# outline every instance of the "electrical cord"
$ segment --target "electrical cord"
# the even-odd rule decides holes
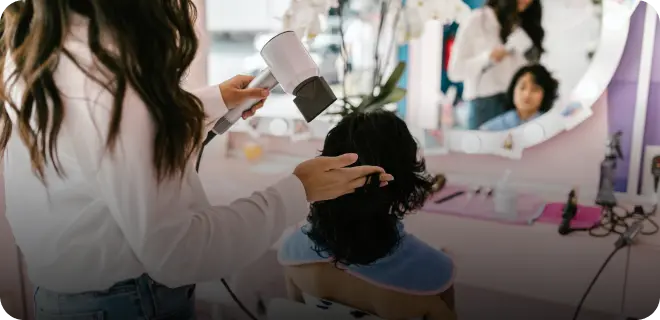
[[[601,266],[596,275],[592,280],[587,289],[583,295],[576,309],[572,319],[577,320],[583,305],[590,292],[605,268],[618,251],[622,248],[617,246],[609,255]]]
[[[196,171],[199,172],[199,168],[201,163],[202,155],[206,146],[217,134],[213,131],[209,131],[207,136],[203,142],[196,162]]]
[[[642,206],[635,206],[633,211],[630,212],[620,206],[604,207],[602,213],[600,222],[593,227],[588,229],[589,235],[596,237],[606,237],[613,233],[621,235],[627,231],[631,225],[630,220],[636,221],[641,220],[652,227],[650,231],[642,229],[639,234],[646,235],[652,235],[656,233],[660,230],[660,226],[649,217],[657,211],[657,202],[650,211],[646,211]],[[651,169],[654,176],[654,193],[657,195],[660,179],[660,174],[655,167]]]
[[[660,230],[660,226],[653,220],[649,216],[657,210],[657,204],[652,207],[651,211],[645,211],[642,206],[635,206],[634,210],[630,212],[619,206],[611,207],[604,207],[603,209],[601,221],[593,227],[580,230],[578,231],[588,231],[591,236],[596,237],[606,237],[612,234],[612,233],[621,235],[628,231],[631,225],[638,221],[642,222],[647,226],[651,226],[650,230],[647,228],[642,228],[639,234],[646,235],[652,235],[658,233]]]
[[[240,300],[235,294],[228,284],[226,280],[222,277],[221,282],[234,301],[239,307],[250,319],[255,320],[259,319],[251,313]],[[204,149],[217,134],[213,131],[209,131],[209,132],[201,147],[196,163],[196,170],[198,173]]]
[[[660,232],[660,226],[654,220],[650,219],[651,215],[657,211],[657,204],[649,211],[645,211],[642,206],[635,206],[634,210],[630,212],[623,208],[618,206],[612,207],[603,207],[601,215],[601,220],[592,227],[582,228],[571,228],[566,234],[574,232],[588,232],[590,236],[602,238],[614,234],[622,235],[629,230],[630,226],[640,220],[646,227],[639,232],[643,235],[652,235]]]
[[[585,301],[592,289],[595,284],[606,267],[615,255],[623,248],[631,245],[637,235],[641,234],[643,220],[639,220],[632,224],[616,241],[614,250],[610,253],[604,262],[599,269],[595,276],[592,280],[587,289],[583,295],[576,309],[572,319],[577,320],[583,305]]]

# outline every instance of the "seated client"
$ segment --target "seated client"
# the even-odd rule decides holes
[[[557,96],[558,83],[544,66],[537,64],[525,66],[518,70],[512,79],[507,91],[507,101],[508,111],[488,121],[481,126],[479,130],[490,131],[500,131],[509,130],[536,118],[551,109]]]
[[[369,182],[352,193],[333,200],[312,203],[308,223],[285,239],[279,253],[279,261],[285,268],[288,294],[291,299],[324,309],[333,309],[359,316],[369,315],[386,319],[453,319],[453,279],[455,271],[452,260],[445,254],[406,232],[401,221],[406,215],[421,207],[431,192],[433,180],[426,172],[424,161],[418,157],[418,147],[406,124],[393,113],[383,111],[368,113],[354,113],[346,117],[330,131],[325,141],[322,157],[351,153],[359,154],[358,164],[378,165],[394,176],[394,180],[381,189],[377,180]]]

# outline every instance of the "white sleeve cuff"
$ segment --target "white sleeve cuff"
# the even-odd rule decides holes
[[[203,105],[204,111],[212,127],[212,125],[219,119],[227,113],[228,109],[224,101],[220,90],[218,84],[198,89],[192,92],[194,94],[200,99]]]
[[[490,55],[491,57],[491,51],[487,50],[478,55],[473,58],[474,60],[472,61],[475,65],[480,66],[481,69],[485,68],[491,64],[491,63],[495,63],[491,60]],[[480,73],[483,70],[479,70]]]
[[[272,186],[280,195],[284,204],[286,212],[286,226],[292,226],[306,219],[310,209],[310,205],[307,199],[306,192],[302,183],[295,175],[290,175],[290,176],[280,181]]]

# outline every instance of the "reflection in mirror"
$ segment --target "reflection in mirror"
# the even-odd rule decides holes
[[[587,70],[600,38],[601,16],[601,4],[599,0],[486,0],[478,7],[474,8],[469,17],[459,25],[445,27],[443,46],[445,53],[442,66],[444,78],[442,91],[446,92],[452,87],[457,93],[453,102],[451,114],[440,112],[442,127],[458,130],[504,131],[510,130],[551,111],[552,107],[566,100]]]
[[[425,155],[445,154],[447,151],[447,137],[443,131],[438,129],[422,129],[422,138],[421,145],[424,146],[424,151]]]

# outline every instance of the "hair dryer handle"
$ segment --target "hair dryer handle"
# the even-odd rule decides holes
[[[258,99],[249,99],[228,111],[214,126],[212,130],[215,133],[219,135],[223,134],[234,124],[240,119],[243,113],[251,108],[261,100]],[[250,82],[246,88],[264,88],[271,90],[279,84],[269,69],[266,69],[261,72]]]

